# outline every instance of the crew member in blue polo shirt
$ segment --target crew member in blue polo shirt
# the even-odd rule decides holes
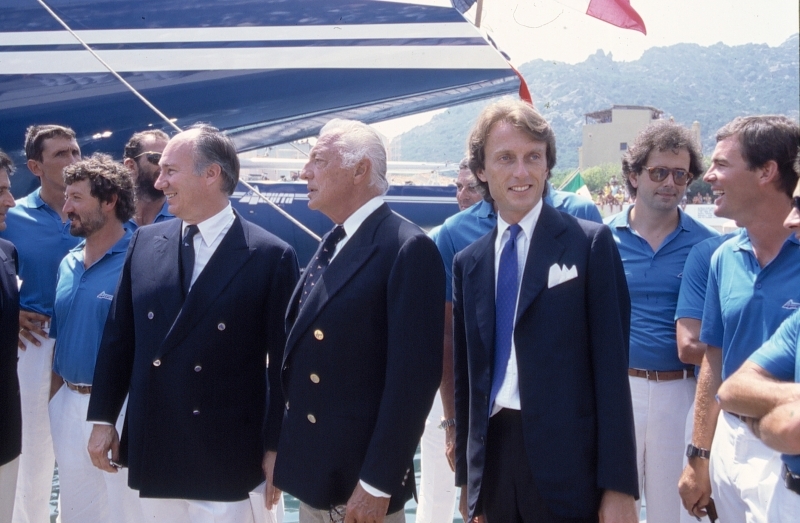
[[[61,521],[65,523],[102,523],[143,521],[138,495],[127,486],[127,471],[122,469],[116,474],[106,473],[93,466],[87,448],[92,426],[86,420],[97,354],[108,314],[132,233],[123,226],[134,212],[133,182],[127,169],[104,154],[97,153],[91,157],[65,169],[66,197],[64,208],[71,221],[70,233],[85,240],[67,254],[59,266],[54,312],[50,334],[55,341],[53,373],[63,380],[49,405],[50,422],[54,447],[59,470]],[[122,413],[117,421],[117,430],[122,431]]]
[[[712,495],[721,521],[767,522],[766,510],[779,470],[773,463],[776,454],[751,434],[744,421],[734,414],[721,411],[715,397],[721,383],[741,366],[744,361],[774,333],[778,327],[800,304],[800,242],[782,226],[792,206],[792,194],[798,178],[792,167],[800,141],[800,126],[783,116],[755,116],[735,119],[717,132],[717,142],[710,167],[704,178],[716,195],[715,215],[732,219],[743,228],[737,235],[722,244],[712,256],[702,322],[700,340],[708,345],[698,381],[692,444],[688,451],[690,457],[680,481],[680,491],[685,508],[698,517],[703,515]]]
[[[169,136],[161,130],[146,130],[133,134],[125,146],[123,156],[123,164],[129,169],[133,181],[136,198],[136,207],[133,217],[127,222],[126,227],[133,232],[141,226],[159,222],[174,218],[169,211],[164,193],[153,186],[160,173],[159,161],[162,153],[169,140]]]
[[[20,289],[20,334],[19,345],[22,350],[18,364],[23,423],[22,446],[14,510],[14,523],[36,523],[49,521],[54,459],[47,407],[50,394],[53,344],[47,333],[52,315],[58,265],[67,252],[78,243],[78,239],[69,234],[69,223],[63,209],[65,188],[62,175],[63,168],[79,160],[81,153],[72,129],[55,125],[35,125],[27,129],[25,143],[28,169],[41,181],[41,187],[16,201],[16,206],[7,212],[7,228],[0,236],[14,244],[17,249],[19,265],[18,275],[22,283]]]
[[[800,406],[800,333],[800,312],[796,312],[783,322],[777,332],[742,365],[719,389],[720,405],[726,410],[747,417],[747,423],[754,435],[770,447],[783,453],[782,483],[777,485],[767,511],[767,519],[772,523],[784,523],[795,522],[800,514],[800,418],[796,414]],[[800,238],[800,181],[794,191],[792,210],[783,224],[794,232],[796,238]],[[795,170],[800,176],[800,153],[795,161]]]
[[[631,300],[631,318],[629,375],[636,435],[639,488],[647,500],[647,521],[653,523],[677,522],[680,517],[681,503],[675,487],[681,474],[686,416],[693,399],[696,385],[693,368],[680,361],[677,353],[674,319],[684,262],[693,246],[717,233],[684,213],[679,206],[689,183],[702,174],[702,155],[689,129],[673,122],[663,121],[654,123],[640,132],[622,160],[622,168],[628,191],[635,199],[633,205],[622,212],[605,220],[614,237],[622,259]]]
[[[476,179],[476,188],[482,196],[482,200],[468,208],[450,217],[439,227],[431,231],[430,235],[437,245],[444,264],[446,275],[446,285],[444,359],[443,377],[439,393],[443,409],[443,416],[440,421],[433,423],[430,416],[427,421],[423,441],[427,433],[439,427],[445,431],[445,449],[452,473],[454,473],[455,434],[454,425],[455,414],[452,340],[452,266],[455,255],[480,237],[492,231],[498,221],[493,202],[488,190],[487,184]],[[555,190],[548,180],[543,199],[545,203],[561,211],[579,218],[602,223],[602,218],[594,202],[573,193]],[[438,470],[435,475],[439,478],[445,478],[438,484],[445,485],[426,497],[443,497],[452,495],[453,505],[456,496],[452,489],[454,476]],[[439,521],[441,512],[430,510],[421,502],[423,508],[422,517],[417,516],[417,523],[427,523]],[[451,505],[449,500],[438,504],[445,507]],[[427,461],[423,458],[421,466],[424,471]]]

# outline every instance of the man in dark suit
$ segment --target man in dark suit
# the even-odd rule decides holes
[[[378,134],[360,121],[332,120],[324,128],[300,177],[308,181],[309,207],[325,214],[338,226],[326,236],[294,292],[287,313],[287,341],[282,376],[286,406],[274,474],[275,485],[300,499],[300,522],[344,521],[351,522],[403,522],[403,507],[415,490],[413,457],[441,377],[442,364],[444,275],[441,259],[433,242],[416,226],[393,213],[381,198],[387,189],[385,149]]]
[[[238,182],[239,164],[232,141],[212,127],[201,125],[174,136],[163,152],[156,186],[165,193],[171,213],[180,218],[137,229],[131,241],[98,354],[88,417],[95,424],[88,448],[96,467],[112,472],[117,462],[129,467],[129,485],[139,491],[147,521],[193,522],[212,521],[202,514],[215,513],[215,522],[251,522],[253,517],[247,494],[263,480],[262,459],[276,448],[283,403],[279,380],[285,337],[283,316],[298,274],[295,253],[287,244],[233,212],[228,198]],[[121,443],[113,425],[128,393],[129,399]]]
[[[638,522],[634,500],[638,495],[633,421],[627,367],[630,304],[621,261],[608,227],[561,213],[541,201],[547,177],[556,160],[555,137],[548,123],[527,103],[508,100],[488,106],[479,117],[469,139],[470,166],[495,200],[499,220],[496,229],[457,254],[454,262],[453,297],[456,406],[456,480],[462,487],[462,513],[466,519],[481,515],[487,523],[542,522]]]
[[[19,328],[19,304],[18,285],[16,276],[17,256],[13,243],[0,239],[0,327],[0,421],[0,490],[0,523],[10,523],[12,519],[21,446],[21,418],[20,393],[17,372],[17,339]],[[5,216],[7,210],[15,205],[14,199],[10,191],[10,181],[9,176],[13,171],[13,164],[10,158],[0,150],[0,231],[6,228]]]

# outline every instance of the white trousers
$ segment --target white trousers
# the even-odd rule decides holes
[[[800,518],[800,494],[794,492],[786,488],[782,480],[779,480],[768,506],[767,519],[770,523],[796,523]]]
[[[63,385],[52,399],[49,405],[51,431],[59,474],[60,496],[60,523],[142,523],[144,519],[137,491],[128,488],[128,471],[124,468],[115,473],[107,473],[97,468],[92,464],[87,448],[93,425],[86,421],[90,395],[76,392]],[[126,406],[124,404],[116,425],[117,431],[121,434]]]
[[[710,465],[710,473],[712,492],[720,522],[728,523],[773,523],[766,514],[769,503],[778,482],[781,461],[777,452],[769,448],[752,434],[744,422],[732,415],[723,411],[719,416],[711,450]],[[796,515],[794,521],[798,520]]]
[[[141,498],[142,507],[147,523],[254,523],[254,517],[250,499],[236,502],[222,502],[176,499],[148,498]]]
[[[695,395],[696,382],[695,378],[659,381],[636,377],[629,377],[634,416],[640,493],[646,498],[646,515],[648,523],[674,523],[678,521],[683,508],[677,487],[681,475],[685,445],[685,431],[686,417]],[[641,509],[641,498],[637,503],[637,514]]]
[[[439,428],[443,414],[443,407],[440,392],[437,392],[430,412],[426,421],[425,428],[421,441],[421,472],[419,496],[419,501],[416,513],[416,523],[452,523],[457,491],[455,485],[455,474],[450,468],[445,453],[445,431]]]
[[[51,435],[48,408],[54,340],[37,337],[42,344],[39,348],[25,340],[26,351],[19,351],[18,371],[23,424],[22,443],[13,520],[14,523],[50,523],[50,500],[55,460]]]
[[[688,459],[685,455],[685,449],[688,444],[692,443],[693,427],[695,404],[693,401],[686,418],[685,433],[685,440],[683,460],[683,469],[688,465]],[[680,523],[697,523],[697,518],[688,512],[685,508],[681,508]],[[708,522],[709,520],[707,516],[703,516],[700,521],[703,522]]]
[[[11,523],[12,519],[14,505],[19,464],[19,457],[18,457],[0,467],[0,523]]]

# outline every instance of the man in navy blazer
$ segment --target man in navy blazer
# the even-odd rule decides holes
[[[276,449],[283,404],[279,378],[285,338],[284,313],[298,274],[296,257],[292,247],[233,212],[228,198],[238,182],[239,164],[232,141],[210,126],[197,126],[172,138],[163,152],[156,186],[165,193],[170,210],[178,219],[139,228],[133,236],[105,328],[96,365],[88,417],[95,424],[88,447],[95,465],[112,473],[117,462],[129,466],[129,485],[139,491],[147,521],[202,521],[194,515],[211,510],[224,522],[252,522],[253,514],[247,494],[263,481],[262,460]],[[128,394],[127,414],[120,442],[113,424]]]
[[[381,197],[387,189],[385,150],[379,135],[367,125],[356,121],[334,120],[325,125],[300,177],[308,181],[309,207],[322,212],[338,225],[324,240],[299,282],[287,311],[287,339],[282,376],[286,405],[274,474],[275,485],[301,500],[299,522],[404,522],[403,506],[415,491],[413,458],[441,377],[442,367],[444,272],[437,248],[421,229],[392,212]]]
[[[17,264],[17,254],[13,244],[0,238],[0,421],[0,500],[0,523],[11,523],[13,510],[18,467],[21,448],[21,412],[19,383],[17,373],[17,339],[19,328],[19,298],[16,274]],[[0,150],[0,231],[6,228],[5,216],[7,210],[15,205],[14,199],[11,194],[9,176],[14,168],[10,158]]]
[[[454,262],[453,299],[456,403],[456,480],[462,487],[462,513],[466,519],[481,515],[487,523],[592,521],[637,523],[634,499],[638,496],[634,431],[627,368],[630,303],[620,257],[607,226],[574,218],[541,203],[548,172],[556,160],[555,137],[549,125],[528,103],[507,100],[488,106],[479,117],[469,139],[470,166],[495,200],[499,214],[497,228],[456,255]]]

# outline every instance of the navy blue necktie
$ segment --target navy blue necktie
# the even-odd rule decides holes
[[[194,224],[188,226],[185,231],[181,244],[180,254],[181,266],[181,274],[182,288],[184,297],[188,294],[191,284],[195,261],[195,252],[193,240],[194,237],[199,231],[198,225]]]
[[[317,252],[314,259],[307,269],[308,273],[304,282],[303,289],[298,304],[302,305],[305,299],[321,276],[327,267],[335,251],[337,243],[347,235],[342,225],[337,225],[334,229],[327,234],[323,240],[320,247]]]
[[[517,237],[522,229],[517,223],[508,228],[510,235],[501,252],[497,279],[496,302],[495,337],[494,369],[491,388],[490,403],[490,414],[494,407],[494,402],[505,377],[507,367],[510,356],[518,290],[518,278]]]

